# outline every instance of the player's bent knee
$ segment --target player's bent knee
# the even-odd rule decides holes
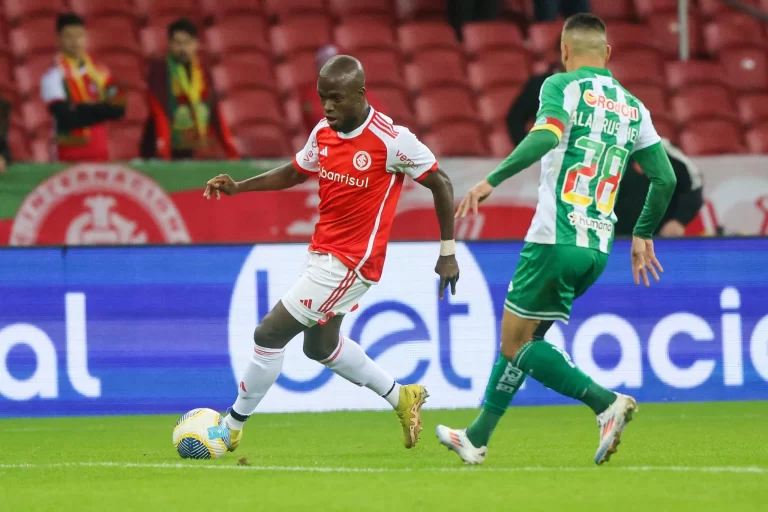
[[[313,360],[320,361],[327,360],[334,352],[339,344],[340,330],[344,315],[335,315],[323,324],[317,324],[304,332],[304,340],[303,349],[305,356]]]
[[[303,348],[304,354],[310,359],[318,361],[323,361],[329,358],[336,349],[339,343],[339,333],[337,329],[325,329],[326,332],[320,332],[324,329],[318,329],[319,326],[305,332]]]
[[[266,348],[283,348],[287,343],[282,340],[277,334],[274,329],[266,328],[260,325],[255,329],[253,338],[255,345]]]
[[[266,348],[283,348],[298,334],[306,328],[301,324],[287,312],[282,304],[278,303],[273,310],[268,313],[255,329],[254,334],[254,341],[256,345]]]
[[[328,358],[333,351],[335,347],[327,347],[319,346],[315,343],[310,342],[305,340],[303,347],[303,351],[306,357],[313,360],[318,361],[322,361]]]
[[[515,357],[524,343],[517,340],[512,340],[506,339],[502,340],[501,353],[506,359],[511,360]]]
[[[507,310],[504,314],[502,322],[502,337],[501,352],[504,357],[508,359],[513,359],[519,351],[527,342],[532,340],[535,332],[541,322],[537,320],[522,318]]]

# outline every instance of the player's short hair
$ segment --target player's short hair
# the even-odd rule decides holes
[[[181,32],[185,33],[194,38],[197,38],[198,32],[197,26],[193,22],[186,18],[183,17],[176,20],[169,24],[167,31],[167,36],[170,41],[173,37],[176,32]]]
[[[60,34],[63,30],[65,28],[69,26],[84,26],[85,24],[84,19],[80,16],[73,12],[65,12],[67,13],[62,13],[57,16],[56,27],[57,34]]]
[[[579,13],[573,15],[566,19],[563,29],[563,31],[576,30],[591,30],[606,34],[606,26],[602,19],[591,13]]]

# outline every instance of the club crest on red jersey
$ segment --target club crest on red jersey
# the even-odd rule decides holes
[[[358,151],[353,158],[353,164],[355,168],[359,171],[365,171],[371,167],[372,160],[368,152],[364,151]]]

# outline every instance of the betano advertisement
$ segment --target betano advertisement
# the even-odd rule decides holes
[[[253,328],[295,280],[307,253],[304,244],[246,246],[181,246],[0,250],[0,416],[177,413],[196,407],[226,408],[235,397],[237,378],[251,352]],[[570,324],[555,324],[547,340],[566,349],[577,364],[606,386],[635,395],[641,402],[768,399],[768,239],[699,239],[657,242],[657,252],[665,267],[662,281],[647,289],[632,285],[628,262],[628,243],[618,241],[601,281],[576,303]],[[521,248],[520,242],[472,242],[457,246],[461,274],[457,294],[439,302],[433,268],[439,245],[432,243],[390,243],[383,279],[362,298],[359,309],[345,319],[343,330],[400,381],[425,383],[431,394],[427,407],[478,407],[499,344],[498,329],[503,299]],[[282,375],[261,404],[260,412],[386,408],[385,402],[365,389],[353,386],[302,355],[301,338],[290,343]],[[529,379],[516,398],[517,405],[571,403]]]

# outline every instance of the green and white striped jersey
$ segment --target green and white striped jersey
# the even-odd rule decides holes
[[[572,72],[555,74],[545,81],[540,91],[540,105],[533,130],[550,130],[558,136],[559,144],[542,158],[537,209],[525,241],[546,244],[564,244],[596,249],[609,254],[612,245],[616,218],[613,212],[621,178],[626,168],[630,154],[660,142],[648,111],[642,103],[615,80],[607,69],[582,67]]]

